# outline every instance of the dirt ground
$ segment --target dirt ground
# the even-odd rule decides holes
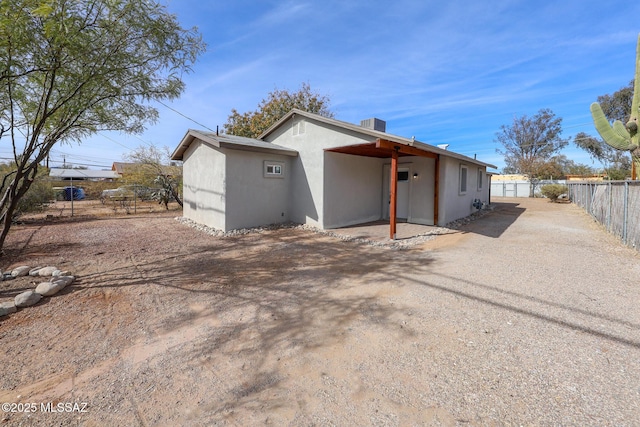
[[[16,226],[10,234],[0,265],[4,271],[18,265],[54,265],[77,274],[78,280],[59,294],[0,319],[0,403],[21,403],[0,414],[0,425],[164,426],[253,425],[417,425],[441,426],[528,425],[635,425],[640,417],[640,258],[635,251],[621,245],[574,205],[549,204],[546,200],[502,199],[491,214],[409,249],[395,250],[350,242],[295,227],[228,237],[213,237],[175,220],[179,211],[68,217],[45,215]],[[0,302],[36,286],[31,279],[0,282]],[[44,411],[48,403],[58,412]]]

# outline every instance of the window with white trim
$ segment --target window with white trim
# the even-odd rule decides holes
[[[284,163],[280,162],[270,161],[264,161],[264,178],[280,178],[284,177]]]
[[[461,195],[466,194],[467,190],[468,172],[468,168],[464,165],[460,165],[459,178],[459,194]]]
[[[477,189],[478,191],[482,191],[483,187],[484,176],[484,172],[482,168],[478,168],[477,173]]]

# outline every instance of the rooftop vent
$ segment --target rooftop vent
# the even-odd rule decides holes
[[[386,122],[382,120],[375,118],[371,118],[369,119],[361,120],[360,126],[366,128],[382,132],[386,132]]]
[[[444,150],[447,150],[449,146],[449,144],[438,144],[437,147]]]

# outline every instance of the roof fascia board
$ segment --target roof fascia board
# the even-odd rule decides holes
[[[207,137],[207,136],[193,129],[189,129],[186,133],[177,147],[174,151],[171,156],[171,160],[182,160],[184,153],[196,138],[209,143],[216,147],[219,147],[219,142],[212,138]]]
[[[274,148],[261,147],[228,143],[220,140],[219,146],[223,148],[232,149],[234,150],[267,153],[272,154],[279,154],[294,157],[299,156],[297,151],[278,146],[274,144]]]
[[[278,146],[274,144],[273,148],[236,144],[219,140],[213,136],[202,133],[196,130],[190,129],[185,135],[176,149],[171,156],[171,160],[182,160],[184,153],[196,138],[210,147],[215,148],[222,148],[245,151],[258,152],[274,154],[280,154],[295,157],[299,154],[297,151]]]

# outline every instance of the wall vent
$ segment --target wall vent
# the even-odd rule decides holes
[[[360,126],[365,128],[372,129],[377,131],[384,132],[386,131],[386,122],[382,120],[375,118],[371,118],[369,119],[361,120]]]

